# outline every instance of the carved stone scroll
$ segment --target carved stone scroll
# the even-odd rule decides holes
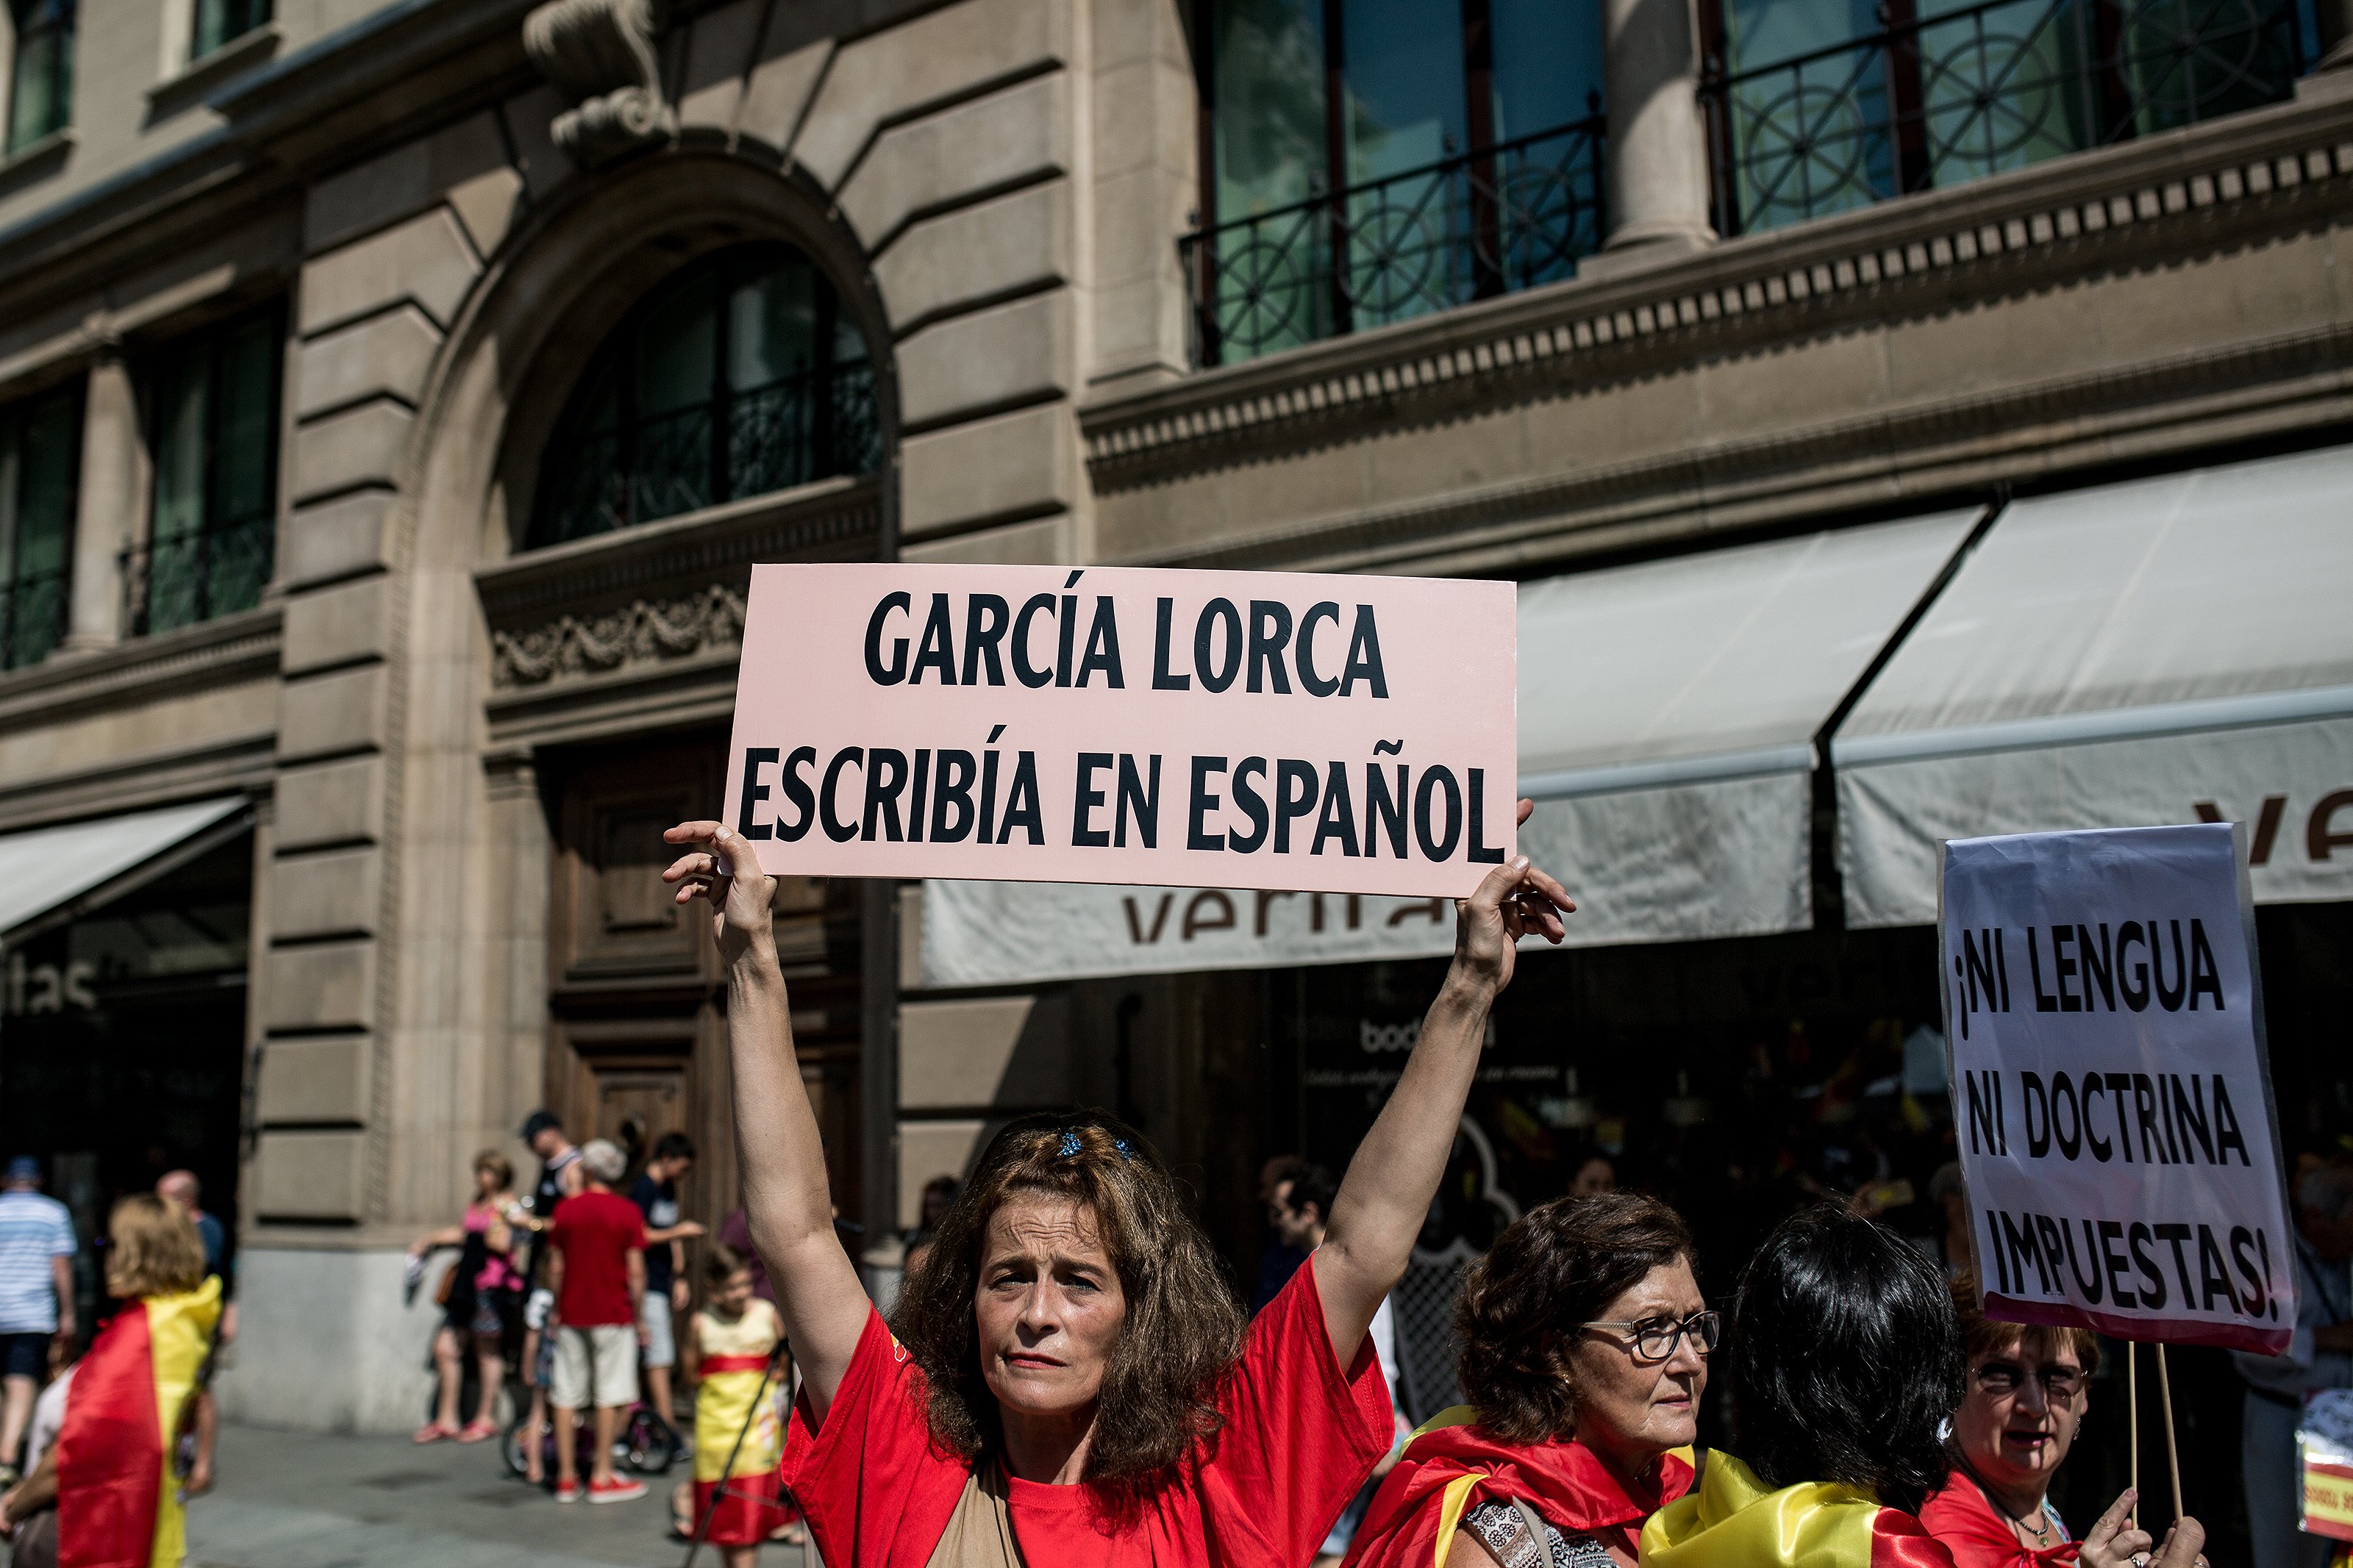
[[[524,45],[533,61],[574,107],[558,115],[551,124],[552,138],[582,168],[592,168],[632,151],[668,141],[676,131],[675,110],[663,93],[655,41],[662,26],[661,0],[549,0],[531,12],[524,21]]]

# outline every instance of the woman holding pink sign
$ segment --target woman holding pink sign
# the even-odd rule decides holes
[[[728,1008],[740,1159],[750,1223],[805,1378],[783,1466],[825,1560],[839,1568],[998,1568],[1026,1562],[1192,1565],[1303,1563],[1390,1444],[1392,1408],[1367,1332],[1376,1310],[1400,1276],[1444,1171],[1495,997],[1509,982],[1522,935],[1561,941],[1568,894],[1523,857],[1495,868],[1459,909],[1455,960],[1396,1090],[1364,1141],[1333,1203],[1325,1242],[1271,1305],[1246,1326],[1180,1188],[1138,1133],[1100,1114],[1025,1118],[993,1140],[902,1292],[893,1333],[870,1303],[835,1236],[818,1131],[800,1076],[768,915],[773,884],[735,831],[700,821],[670,829],[669,840],[690,850],[665,873],[681,902],[709,900],[730,985]]]

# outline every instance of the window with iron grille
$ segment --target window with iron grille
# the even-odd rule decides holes
[[[190,60],[200,59],[228,43],[269,23],[272,18],[273,0],[195,0],[193,34],[190,49]]]
[[[40,662],[64,637],[68,625],[83,396],[80,383],[0,409],[0,668],[15,668]]]
[[[1715,142],[1716,226],[1725,235],[1763,230],[2025,166],[2082,150],[2170,130],[2286,99],[2316,50],[2311,0],[1701,0],[1711,49],[1702,89]]]
[[[152,528],[146,543],[129,552],[125,575],[129,622],[134,634],[160,633],[257,606],[273,571],[276,537],[279,397],[282,359],[280,310],[275,305],[169,344],[153,362],[149,380],[154,477]]]
[[[72,114],[76,0],[9,0],[14,34],[6,149],[11,153],[71,123]]]
[[[1219,0],[1200,6],[1203,188],[1199,228],[1183,241],[1201,363],[1229,363],[1573,275],[1577,259],[1601,243],[1601,26],[1596,0]]]
[[[544,452],[528,548],[539,548],[832,477],[872,471],[881,458],[872,369],[862,339],[820,271],[801,253],[781,246],[751,246],[725,250],[684,268],[634,308],[592,361]]]

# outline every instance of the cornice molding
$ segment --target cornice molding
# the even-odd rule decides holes
[[[2339,211],[2353,176],[2353,101],[2286,104],[1716,247],[1637,274],[1555,285],[1348,338],[1336,339],[1089,406],[1080,416],[1091,476],[1103,493],[1369,436],[1397,424],[1433,421],[1545,393],[1670,369],[1698,358],[1827,331],[1849,318],[1883,318],[1911,304],[1935,310],[2046,280],[2139,264]]]
[[[2185,426],[2221,439],[2285,438],[2341,426],[2353,416],[2353,324],[2337,324],[2215,353],[2205,352],[1818,425],[1714,447],[1382,507],[1303,519],[1285,527],[1162,551],[1105,558],[1104,564],[1507,574],[1578,555],[1651,544],[1659,539],[1778,524],[1835,511],[1934,504],[2179,446]]]
[[[105,710],[146,703],[186,691],[279,675],[282,614],[278,606],[269,605],[160,635],[131,640],[96,653],[57,655],[37,666],[0,674],[0,729],[18,729]]]
[[[526,17],[522,40],[533,61],[572,106],[553,120],[551,138],[583,169],[590,169],[641,148],[668,142],[677,132],[677,116],[664,91],[656,42],[666,22],[662,0],[548,0]]]
[[[539,686],[557,679],[588,678],[640,665],[682,658],[740,644],[747,598],[743,589],[715,584],[703,589],[659,599],[640,598],[600,615],[563,617],[520,632],[493,629],[493,686],[501,689]]]

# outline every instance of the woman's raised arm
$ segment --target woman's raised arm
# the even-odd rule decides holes
[[[713,931],[728,973],[728,1025],[740,1175],[752,1241],[765,1268],[815,1414],[821,1419],[849,1364],[871,1310],[854,1267],[836,1236],[821,1142],[793,1043],[787,996],[773,940],[771,905],[775,884],[759,868],[750,845],[722,823],[696,820],[667,830],[669,843],[691,847],[664,873],[681,906],[702,898],[712,906]]]
[[[1559,883],[1521,857],[1491,871],[1472,898],[1458,902],[1457,944],[1451,966],[1392,1094],[1354,1155],[1333,1203],[1324,1242],[1315,1254],[1315,1279],[1331,1342],[1343,1367],[1350,1364],[1381,1302],[1401,1277],[1445,1170],[1481,1052],[1491,1005],[1513,976],[1517,942],[1525,934],[1540,933],[1556,945],[1565,934],[1560,917],[1576,907]],[[1525,824],[1533,803],[1522,800],[1517,819]]]

